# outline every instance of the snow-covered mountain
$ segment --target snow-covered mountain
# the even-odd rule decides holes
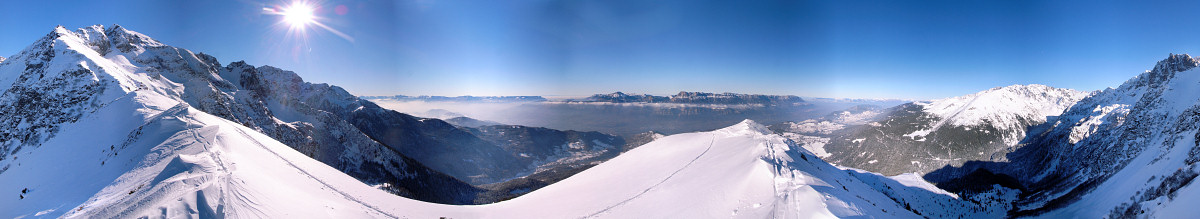
[[[97,25],[72,31],[59,27],[0,65],[0,83],[7,89],[0,96],[0,106],[6,113],[1,115],[0,139],[5,139],[0,149],[4,159],[14,156],[26,147],[35,147],[57,135],[59,129],[113,101],[137,92],[150,93],[157,97],[187,104],[202,111],[254,129],[291,146],[302,153],[335,167],[370,184],[387,185],[385,189],[410,197],[444,203],[469,203],[477,189],[454,178],[430,169],[398,152],[396,145],[386,145],[374,140],[388,129],[405,128],[399,125],[376,124],[384,122],[419,124],[417,119],[377,107],[367,101],[360,100],[335,86],[305,83],[294,73],[267,66],[257,68],[238,61],[222,67],[214,57],[163,44],[145,35],[116,26],[107,28]]]
[[[495,204],[480,206],[485,215],[520,218],[536,217],[541,218],[715,218],[731,217],[746,218],[774,217],[779,218],[842,217],[860,216],[894,218],[1000,217],[1005,213],[1004,205],[990,206],[1005,198],[1014,198],[1013,190],[997,190],[994,195],[961,198],[937,189],[912,174],[891,178],[855,170],[840,169],[821,160],[785,138],[775,134],[755,122],[748,120],[716,131],[671,135],[654,141],[564,180],[521,197]],[[975,200],[989,204],[979,205],[967,200]]]
[[[833,121],[813,124],[811,128],[820,132],[806,135],[828,138],[822,148],[831,155],[827,158],[830,162],[890,175],[913,172],[924,173],[949,165],[959,165],[970,160],[997,161],[1004,160],[1004,154],[1015,149],[1021,139],[1025,138],[1028,127],[1044,123],[1090,93],[1035,84],[999,87],[968,95],[930,101],[915,102],[890,108],[856,121],[857,125],[849,125]],[[806,133],[791,131],[802,135]]]
[[[236,218],[287,217],[394,217],[397,210],[384,207],[427,203],[392,195],[371,187],[248,127],[199,111],[186,104],[144,91],[134,91],[62,127],[55,137],[47,139],[38,146],[25,148],[3,163],[8,167],[0,176],[0,190],[13,195],[0,200],[0,218],[38,217],[126,218],[147,217],[232,217]]]
[[[456,206],[427,203],[394,196],[368,186],[250,128],[203,112],[183,103],[144,91],[133,91],[130,96],[113,101],[62,129],[59,136],[20,152],[17,158],[4,161],[14,165],[0,176],[0,191],[20,191],[20,198],[0,198],[0,217],[51,216],[82,217],[282,217],[410,217],[503,218],[534,217],[601,217],[610,218],[647,217],[778,217],[861,216],[915,218],[919,217],[1002,216],[1006,200],[1013,198],[1013,190],[997,189],[994,193],[960,198],[940,190],[914,176],[885,177],[860,171],[839,169],[824,162],[762,126],[749,121],[711,132],[674,135],[657,140],[560,182],[516,199],[482,206]],[[114,145],[90,152],[78,145]]]
[[[462,146],[448,149],[424,148],[413,158],[437,159],[439,154],[460,155],[449,159],[474,159],[477,153],[503,157],[507,150],[490,151],[470,146],[491,144],[466,131],[435,119],[423,119],[381,109],[334,86],[305,83],[293,73],[269,67],[254,67],[238,62],[221,68],[213,57],[163,45],[143,35],[117,27],[94,26],[71,32],[61,27],[0,66],[0,84],[10,85],[0,96],[4,160],[0,160],[0,190],[17,196],[0,200],[0,217],[48,216],[89,217],[205,217],[217,215],[240,217],[499,217],[768,216],[786,217],[871,215],[893,217],[946,216],[974,216],[981,207],[967,200],[987,201],[1010,196],[1011,189],[959,199],[913,177],[888,178],[873,174],[835,168],[758,124],[748,121],[717,131],[663,137],[557,183],[509,201],[480,206],[452,206],[422,202],[391,195],[355,179],[350,162],[374,163],[394,152],[396,158],[376,166],[358,165],[360,172],[381,174],[392,172],[386,168],[404,168],[402,173],[430,175],[410,181],[437,185],[436,170],[417,169],[428,162],[410,162],[399,152],[408,147],[436,145]],[[593,146],[567,144],[569,153],[616,147],[592,137]],[[552,154],[531,154],[535,159],[561,161]],[[381,182],[379,188],[419,188]],[[1005,209],[1000,206],[986,208],[992,216]],[[355,144],[360,137],[384,142]],[[433,189],[410,192],[456,192]],[[306,137],[289,138],[286,132]]]
[[[470,184],[493,183],[534,173],[539,166],[498,145],[441,120],[419,118],[385,109],[351,95],[340,87],[305,82],[295,73],[268,66],[255,67],[240,61],[221,66],[215,57],[165,45],[145,35],[116,26],[107,28],[97,25],[72,31],[59,27],[0,65],[0,82],[5,90],[0,95],[0,154],[0,160],[14,159],[22,151],[55,137],[60,129],[116,100],[137,92],[151,93],[159,98],[172,100],[261,132],[301,152],[363,181],[399,195],[431,202],[465,204],[475,203],[476,194],[484,191]],[[0,175],[7,167],[8,163],[0,163]]]
[[[1172,55],[1165,60],[1158,62],[1153,69],[1129,80],[1117,88],[1106,89],[1080,101],[1058,117],[1032,129],[1031,135],[1021,143],[1025,146],[1007,155],[1010,162],[988,163],[978,161],[963,168],[948,168],[934,172],[928,178],[943,178],[947,176],[960,175],[981,166],[988,167],[991,171],[1015,177],[1029,190],[1025,199],[1017,203],[1016,215],[1034,215],[1051,218],[1070,217],[1097,218],[1184,217],[1194,214],[1196,204],[1200,202],[1200,189],[1190,185],[1200,173],[1196,164],[1200,158],[1200,95],[1200,61],[1187,55]]]
[[[670,102],[670,98],[662,96],[655,96],[647,94],[628,94],[621,92],[616,92],[608,94],[596,94],[586,98],[581,101],[594,102],[623,103],[655,103]]]
[[[0,149],[0,189],[15,195],[0,199],[0,217],[69,216],[109,218],[147,216],[209,216],[216,214],[245,217],[284,215],[336,215],[349,217],[380,216],[371,205],[361,204],[366,197],[348,195],[354,191],[369,191],[380,194],[380,198],[395,197],[365,184],[303,154],[304,148],[294,149],[245,125],[253,120],[233,120],[232,113],[242,113],[225,94],[235,89],[228,83],[221,83],[212,57],[164,45],[145,36],[116,26],[107,29],[94,26],[73,31],[60,27],[0,65]],[[362,163],[388,161],[369,173],[386,174],[386,167],[398,168],[403,178],[395,178],[401,183],[439,185],[444,187],[401,187],[422,192],[445,192],[448,198],[457,193],[446,182],[465,184],[422,167],[393,153],[394,157],[388,157],[386,148],[368,148],[346,143],[344,153],[374,153],[377,157]],[[231,113],[222,118],[197,109],[197,105],[208,107],[209,111]],[[341,132],[343,139],[354,139],[348,132]],[[336,127],[326,127],[333,133],[344,131]]]

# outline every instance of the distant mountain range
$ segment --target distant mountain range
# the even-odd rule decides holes
[[[694,104],[719,104],[723,105],[746,104],[753,104],[773,106],[780,105],[796,105],[805,103],[803,98],[792,95],[769,95],[749,94],[692,92],[682,91],[675,95],[667,96],[657,96],[646,94],[628,94],[621,92],[616,92],[608,94],[596,94],[583,99],[570,99],[562,102],[590,102],[613,103],[671,103]],[[459,96],[455,97],[437,96],[428,96],[424,95],[418,96],[395,95],[393,96],[361,96],[360,98],[371,100],[423,101],[440,102],[494,103],[509,102],[545,102],[549,100],[541,96]],[[863,100],[839,99],[827,99],[827,101],[861,101]]]
[[[758,104],[772,106],[782,105],[786,106],[802,104],[805,102],[801,97],[790,95],[770,95],[748,94],[723,93],[688,92],[684,91],[675,95],[669,96],[657,96],[645,94],[627,94],[620,92],[616,92],[608,94],[597,94],[581,100],[571,100],[567,102],[593,102],[616,103],[675,103],[698,104]]]
[[[454,97],[442,96],[429,96],[425,95],[417,96],[395,95],[391,96],[360,96],[360,98],[371,100],[389,100],[412,101],[450,102],[492,102],[496,103],[503,102],[540,102],[547,101],[547,99],[541,96],[458,96]]]

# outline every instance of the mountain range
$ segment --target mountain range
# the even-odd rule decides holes
[[[581,100],[573,100],[568,102],[594,102],[617,103],[675,103],[698,104],[754,104],[770,106],[786,106],[804,104],[803,98],[791,95],[765,95],[753,94],[719,93],[693,92],[682,91],[677,94],[669,96],[657,96],[646,94],[627,94],[620,92],[616,92],[608,94],[596,94]]]
[[[1200,199],[1200,189],[1190,185],[1200,172],[1200,59],[1175,54],[1117,87],[1090,93],[1035,84],[1000,87],[964,96],[884,107],[863,104],[815,118],[765,126],[749,119],[716,130],[664,135],[649,131],[628,139],[598,132],[568,131],[466,120],[455,125],[439,119],[421,118],[381,108],[336,86],[304,82],[295,72],[238,62],[221,65],[215,57],[168,45],[120,26],[95,25],[72,31],[59,27],[0,64],[0,195],[0,217],[91,217],[106,218],[161,217],[516,218],[767,217],[784,218],[843,217],[925,218],[1078,217],[1094,218],[1187,217]],[[791,106],[805,103],[799,97],[681,92],[664,100],[672,103],[707,104],[744,103]],[[600,97],[595,102],[627,101],[657,103],[662,97],[617,93]]]
[[[1019,141],[1024,138],[1028,127],[1044,123],[1090,93],[1041,85],[1014,85],[995,88],[968,95],[928,101],[913,102],[885,109],[876,109],[865,113],[860,120],[850,124],[844,121],[830,120],[828,124],[847,124],[836,129],[828,128],[821,133],[800,133],[829,139],[823,149],[832,153],[827,159],[832,162],[888,175],[916,172],[924,174],[947,165],[960,165],[969,160],[1003,161],[1005,154],[1018,146]]]
[[[494,142],[507,142],[505,137],[530,137],[515,135],[488,136],[488,140],[440,120],[419,118],[381,108],[371,102],[357,98],[339,87],[305,82],[295,73],[268,66],[255,67],[242,62],[234,62],[222,67],[215,57],[163,44],[145,35],[116,26],[107,28],[97,25],[72,31],[59,27],[0,65],[0,82],[9,86],[0,96],[0,121],[4,121],[0,131],[0,174],[11,167],[21,151],[39,147],[56,136],[60,129],[105,107],[112,102],[140,95],[165,103],[147,107],[162,111],[180,103],[265,134],[306,155],[344,172],[366,183],[402,196],[440,203],[474,204],[477,195],[486,191],[476,187],[536,173],[541,163],[518,156],[527,151],[509,151]],[[614,136],[608,136],[600,141],[612,145],[622,145],[624,141]],[[551,150],[574,142],[564,141],[557,145],[541,144]],[[557,134],[562,131],[539,129],[541,133]],[[532,127],[514,126],[515,131]],[[590,139],[582,144],[593,144]]]
[[[458,96],[454,97],[440,96],[429,96],[425,95],[419,96],[393,95],[395,96],[362,96],[359,98],[370,100],[386,99],[387,100],[416,101],[438,101],[461,102],[477,102],[492,103],[515,102],[543,102],[548,100],[546,98],[539,96]]]

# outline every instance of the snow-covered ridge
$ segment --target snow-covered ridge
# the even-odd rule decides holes
[[[456,191],[470,192],[474,187],[421,164],[377,142],[349,121],[379,122],[388,119],[405,119],[407,115],[386,111],[366,101],[358,99],[336,86],[303,82],[295,73],[267,66],[257,67],[236,61],[223,68],[215,57],[165,45],[147,36],[116,25],[106,28],[100,24],[71,31],[58,27],[0,65],[0,110],[11,113],[0,113],[0,174],[13,163],[1,162],[13,158],[22,150],[40,147],[44,141],[54,138],[62,129],[115,101],[133,96],[144,97],[147,107],[129,110],[134,111],[162,110],[183,102],[201,111],[251,128],[268,135],[305,154],[370,183],[414,186],[422,188],[385,188],[403,195],[444,203],[470,203],[470,197],[456,196]],[[351,116],[372,118],[355,120]]]
[[[1091,93],[1036,84],[1030,85],[1015,85],[994,88],[973,94],[930,101],[914,102],[922,107],[924,111],[938,118],[938,122],[933,125],[931,129],[923,132],[928,133],[943,125],[964,126],[975,126],[987,123],[1001,130],[1022,132],[1018,135],[1006,136],[1005,142],[1012,146],[1022,137],[1026,124],[1038,124],[1046,121],[1047,117],[1059,115],[1066,109]],[[909,136],[924,136],[920,133],[910,133]]]
[[[1017,177],[1026,185],[1054,185],[1043,187],[1015,205],[1026,214],[1049,218],[1075,217],[1082,218],[1124,218],[1187,217],[1194,214],[1200,191],[1195,185],[1196,176],[1200,175],[1200,149],[1197,145],[1196,133],[1200,130],[1200,71],[1200,61],[1185,54],[1173,54],[1156,64],[1154,68],[1127,81],[1117,88],[1106,89],[1080,101],[1054,120],[1046,124],[1048,130],[1032,139],[1022,150],[1012,154],[1013,164],[999,165],[995,168]]]
[[[826,163],[793,142],[771,132],[760,124],[749,120],[715,131],[671,135],[654,141],[564,180],[516,199],[479,207],[482,217],[522,218],[528,217],[571,218],[721,218],[725,217],[752,218],[768,217],[783,218],[844,217],[860,216],[893,218],[946,217],[998,217],[1004,214],[1004,206],[988,204],[986,212],[971,212],[979,206],[939,190],[915,177],[891,178],[861,171],[841,169]]]
[[[973,94],[930,101],[915,102],[925,107],[925,111],[944,119],[952,125],[961,126],[977,125],[986,122],[991,122],[999,127],[1008,127],[1019,117],[1045,120],[1046,116],[1056,116],[1080,99],[1085,97],[1090,93],[1063,88],[1055,88],[1038,84],[1029,85],[1014,85],[994,88]]]

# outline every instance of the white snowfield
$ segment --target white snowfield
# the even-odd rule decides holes
[[[80,121],[40,147],[21,154],[16,166],[0,175],[0,191],[28,190],[23,199],[9,197],[0,199],[0,217],[56,216],[89,218],[182,217],[205,217],[221,215],[234,218],[290,217],[324,217],[339,218],[394,217],[407,206],[432,205],[399,197],[375,189],[253,130],[204,113],[181,104],[160,113],[132,113],[138,106],[130,100]],[[131,141],[124,140],[129,135],[138,135]],[[391,208],[377,206],[387,202]]]

